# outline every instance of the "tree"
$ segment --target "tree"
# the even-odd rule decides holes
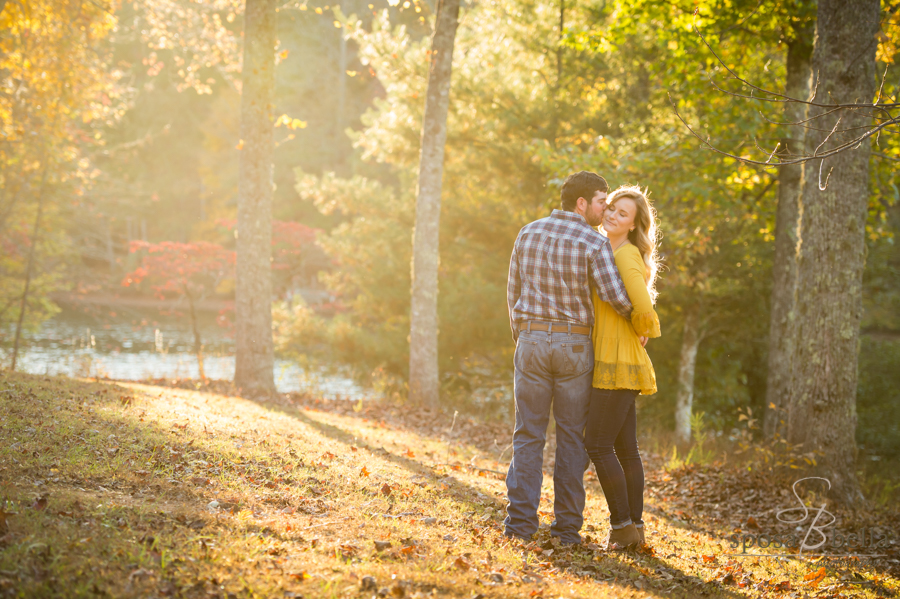
[[[778,174],[778,199],[775,227],[775,247],[772,271],[772,286],[770,315],[768,366],[763,432],[769,438],[777,432],[780,415],[779,406],[789,405],[793,351],[793,309],[795,304],[797,272],[797,247],[799,239],[799,201],[803,171],[802,163],[782,166]],[[814,23],[808,18],[794,23],[792,39],[787,42],[785,96],[804,98],[809,96],[811,76],[810,63],[813,45]],[[808,153],[804,146],[806,130],[794,126],[782,140],[781,151],[790,155],[803,155]],[[806,118],[807,106],[801,103],[785,103],[783,120],[789,123],[802,121]]]
[[[235,254],[214,243],[205,242],[183,243],[170,242],[154,243],[136,241],[131,243],[131,253],[143,252],[141,265],[122,279],[122,285],[126,287],[139,284],[145,280],[149,281],[160,300],[171,294],[187,300],[191,326],[194,338],[194,350],[198,363],[199,377],[205,380],[202,349],[203,345],[196,312],[197,305],[225,279],[233,276]]]
[[[816,470],[831,481],[833,496],[846,503],[855,503],[862,499],[856,475],[856,395],[859,330],[862,308],[862,277],[866,256],[865,236],[869,193],[870,137],[859,140],[857,148],[813,161],[802,182],[797,317],[794,364],[787,427],[787,440],[823,452]],[[836,114],[832,106],[863,101],[876,97],[875,60],[880,7],[880,0],[819,0],[816,41],[812,61],[816,97],[823,105],[809,106],[810,117],[817,125],[807,130],[808,147],[820,148],[829,142],[840,145],[854,139],[871,123],[871,116],[860,109]]]
[[[430,57],[430,67],[422,130],[413,250],[410,340],[409,397],[415,403],[437,407],[439,399],[438,336],[438,284],[440,211],[445,141],[447,137],[447,126],[453,50],[458,24],[459,0],[439,0]]]
[[[247,0],[245,7],[244,47],[242,73],[241,132],[239,172],[235,321],[236,347],[235,384],[249,390],[271,393],[274,389],[274,358],[272,332],[272,284],[271,261],[272,211],[273,102],[275,59],[275,0]]]
[[[698,350],[705,334],[701,321],[701,304],[696,301],[686,307],[682,335],[682,342],[678,372],[678,387],[676,393],[675,422],[675,435],[677,442],[685,444],[690,442],[692,434],[691,421],[693,410],[693,399],[696,363]]]
[[[85,192],[91,188],[95,164],[91,159],[91,150],[104,144],[106,128],[116,122],[123,109],[125,92],[119,82],[121,73],[110,67],[109,37],[116,24],[114,16],[101,4],[62,0],[8,1],[0,13],[0,194],[0,325],[15,321],[15,336],[11,366],[15,367],[24,332],[58,310],[48,295],[63,288],[60,274],[72,254],[67,246],[65,217],[78,211]]]
[[[770,168],[805,164],[799,203],[800,227],[796,289],[795,326],[786,326],[793,350],[786,422],[787,442],[818,452],[822,457],[812,470],[829,479],[831,494],[840,501],[851,504],[863,500],[856,475],[856,389],[858,373],[858,345],[862,306],[862,278],[866,253],[866,231],[869,202],[871,140],[880,132],[900,124],[899,105],[893,98],[882,102],[887,68],[877,89],[876,56],[880,43],[891,39],[879,32],[880,1],[874,0],[848,2],[824,1],[818,2],[816,38],[812,61],[814,95],[808,100],[773,91],[742,78],[703,40],[730,78],[742,84],[741,92],[725,89],[710,78],[712,85],[726,96],[760,102],[798,104],[807,109],[807,117],[781,124],[805,129],[806,143],[783,151],[778,143],[765,160],[729,153],[707,137],[700,136],[682,119],[687,128],[709,149],[747,164]],[[884,60],[890,64],[895,48]],[[762,151],[758,141],[754,140],[757,151]]]

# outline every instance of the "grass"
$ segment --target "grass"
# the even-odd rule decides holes
[[[527,547],[501,536],[505,488],[492,431],[472,422],[452,422],[376,405],[278,399],[258,401],[208,391],[2,373],[0,391],[0,597],[396,597],[720,597],[892,597],[899,587],[897,577],[862,560],[848,563],[732,556],[727,537],[735,525],[726,517],[686,513],[672,497],[685,498],[680,477],[648,459],[647,520],[649,548],[627,553],[607,553],[598,546],[608,531],[606,506],[596,481],[587,482],[586,545],[576,549],[557,548],[548,537],[553,484],[546,475],[541,508],[541,531]]]

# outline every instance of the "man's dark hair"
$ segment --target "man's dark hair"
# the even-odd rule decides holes
[[[609,188],[606,180],[598,174],[588,171],[581,171],[568,176],[562,186],[561,193],[561,206],[564,211],[574,211],[578,198],[583,197],[590,206],[596,191],[607,192]]]

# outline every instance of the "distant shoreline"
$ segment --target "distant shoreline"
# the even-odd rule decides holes
[[[90,305],[98,305],[111,307],[132,308],[152,308],[161,310],[178,309],[187,309],[187,302],[183,299],[162,299],[138,296],[125,297],[111,294],[102,294],[82,295],[70,293],[51,294],[51,299],[58,304],[75,306]],[[209,312],[216,312],[233,307],[233,301],[212,298],[199,301],[195,305],[197,310]]]

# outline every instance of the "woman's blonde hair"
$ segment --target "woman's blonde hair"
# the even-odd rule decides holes
[[[634,229],[628,233],[628,240],[638,248],[646,266],[645,278],[651,299],[655,304],[658,294],[655,284],[659,268],[658,246],[659,234],[656,220],[656,212],[648,199],[649,192],[634,185],[623,185],[612,192],[608,199],[608,205],[610,206],[620,199],[627,198],[632,199],[636,207],[636,212],[634,220]]]

